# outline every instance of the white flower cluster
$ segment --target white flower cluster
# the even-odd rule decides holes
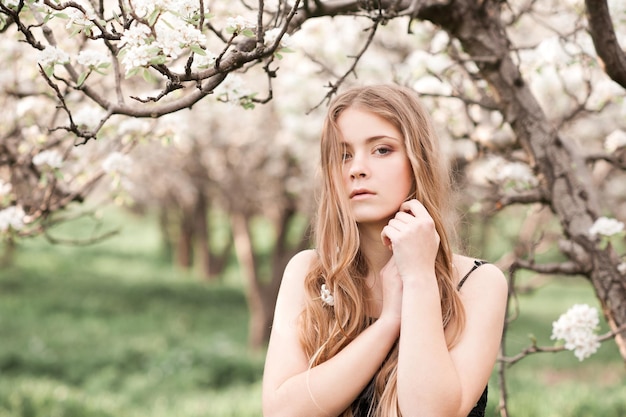
[[[231,17],[227,18],[226,27],[226,31],[229,33],[234,33],[241,34],[245,32],[254,31],[256,28],[256,24],[242,16],[237,16],[235,17]]]
[[[166,63],[175,60],[188,49],[202,52],[206,46],[207,40],[206,35],[189,23],[178,17],[173,12],[171,17],[159,19],[154,26],[154,36],[150,28],[143,23],[135,22],[122,36],[120,44],[124,52],[122,60],[127,75],[137,68],[144,67],[152,63]]]
[[[77,62],[82,65],[91,68],[96,68],[107,65],[109,60],[106,54],[99,51],[89,50],[84,50],[79,53],[77,58]]]
[[[152,39],[150,28],[145,25],[135,22],[129,29],[125,30],[121,38],[120,47],[124,52],[122,59],[122,63],[126,69],[127,76],[133,69],[140,67],[147,66],[152,58],[158,55],[159,49],[158,47],[151,45]]]
[[[206,37],[201,31],[189,24],[179,20],[176,25],[172,25],[170,22],[158,21],[155,27],[157,35],[157,44],[160,48],[163,54],[170,59],[176,59],[183,53],[185,49],[194,46],[204,47],[207,41]]]
[[[326,284],[322,284],[320,294],[321,300],[326,304],[330,306],[334,306],[334,298],[331,293],[329,289],[327,288]]]
[[[47,166],[53,169],[57,169],[61,167],[63,163],[63,157],[58,151],[54,150],[44,150],[34,156],[32,160],[33,164],[40,167]]]
[[[105,116],[105,112],[101,108],[93,106],[81,106],[78,110],[73,113],[73,120],[76,125],[79,126],[85,127],[89,129],[93,129],[97,127]]]
[[[65,13],[68,17],[68,23],[66,24],[66,28],[72,28],[72,26],[87,27],[93,27],[91,20],[98,18],[93,11],[91,5],[87,4],[80,4],[86,10],[87,14],[83,13],[81,10],[74,8],[69,8],[65,9]]]
[[[594,237],[599,235],[609,237],[622,232],[624,229],[624,223],[612,218],[604,217],[604,216],[598,218],[594,223],[589,230],[589,234]]]
[[[517,189],[522,189],[537,186],[538,181],[529,165],[519,162],[511,162],[501,157],[491,157],[488,160],[484,169],[484,174],[490,181]]]
[[[600,343],[597,338],[595,331],[599,324],[598,310],[585,304],[576,304],[570,308],[567,312],[561,315],[557,321],[553,322],[553,327],[551,339],[562,340],[565,342],[564,347],[569,350],[574,351],[575,356],[581,361],[595,353],[599,347]]]
[[[25,224],[24,223],[25,212],[21,207],[17,206],[10,206],[0,211],[0,232],[4,232],[8,230],[10,226],[13,230],[19,230],[23,228]]]
[[[133,162],[131,157],[125,154],[118,152],[113,152],[103,161],[102,166],[105,172],[112,174],[123,174],[125,175],[131,172]]]
[[[38,61],[43,67],[45,67],[57,64],[64,64],[69,63],[70,59],[68,54],[62,50],[56,47],[51,46],[47,46],[44,50],[40,51]]]
[[[264,37],[265,45],[269,46],[273,45],[276,40],[280,34],[282,30],[281,28],[274,28],[266,31]],[[280,41],[279,48],[288,48],[291,44],[291,40],[289,34],[285,33]]]
[[[242,77],[231,73],[215,90],[215,94],[219,99],[232,104],[239,104],[242,98],[251,96],[254,92],[247,88]]]
[[[605,149],[609,152],[612,153],[622,148],[626,147],[626,132],[622,130],[616,130],[609,134],[606,138],[604,144]]]
[[[197,0],[134,0],[132,3],[132,7],[137,15],[143,18],[147,18],[155,12],[164,11],[170,11],[174,12],[179,16],[186,19],[192,17],[199,12],[198,5],[199,5]],[[208,9],[204,10],[205,15],[209,13]]]
[[[7,7],[12,9],[16,8],[20,5],[20,1],[18,0],[3,0],[2,3]]]

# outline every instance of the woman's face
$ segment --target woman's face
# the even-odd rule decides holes
[[[343,184],[357,223],[386,223],[398,210],[400,206],[407,198],[412,190],[413,179],[411,166],[406,151],[402,134],[396,127],[384,119],[368,111],[353,107],[349,107],[342,112],[337,120],[343,147]]]

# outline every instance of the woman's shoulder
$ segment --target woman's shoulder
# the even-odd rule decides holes
[[[290,259],[285,268],[283,278],[283,283],[288,282],[292,283],[297,282],[300,286],[305,277],[311,269],[318,255],[316,251],[312,249],[307,249],[297,253]]]
[[[472,289],[489,287],[494,291],[506,293],[507,287],[507,281],[502,271],[495,264],[483,260],[459,254],[455,254],[453,260],[455,272],[455,285],[462,285],[462,288]]]
[[[294,255],[290,260],[287,265],[287,269],[289,269],[306,273],[309,271],[313,263],[318,257],[317,251],[313,249],[307,249],[299,252]]]

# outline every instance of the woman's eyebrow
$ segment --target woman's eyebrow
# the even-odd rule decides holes
[[[365,139],[365,144],[370,144],[381,140],[390,139],[399,143],[402,143],[402,140],[393,136],[383,135],[378,135],[370,137],[369,137]],[[346,147],[352,146],[351,142],[343,141],[339,145]]]

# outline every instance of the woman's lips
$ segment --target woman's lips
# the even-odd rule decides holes
[[[361,199],[373,196],[375,194],[369,190],[365,189],[356,189],[352,191],[350,195],[350,199]]]

